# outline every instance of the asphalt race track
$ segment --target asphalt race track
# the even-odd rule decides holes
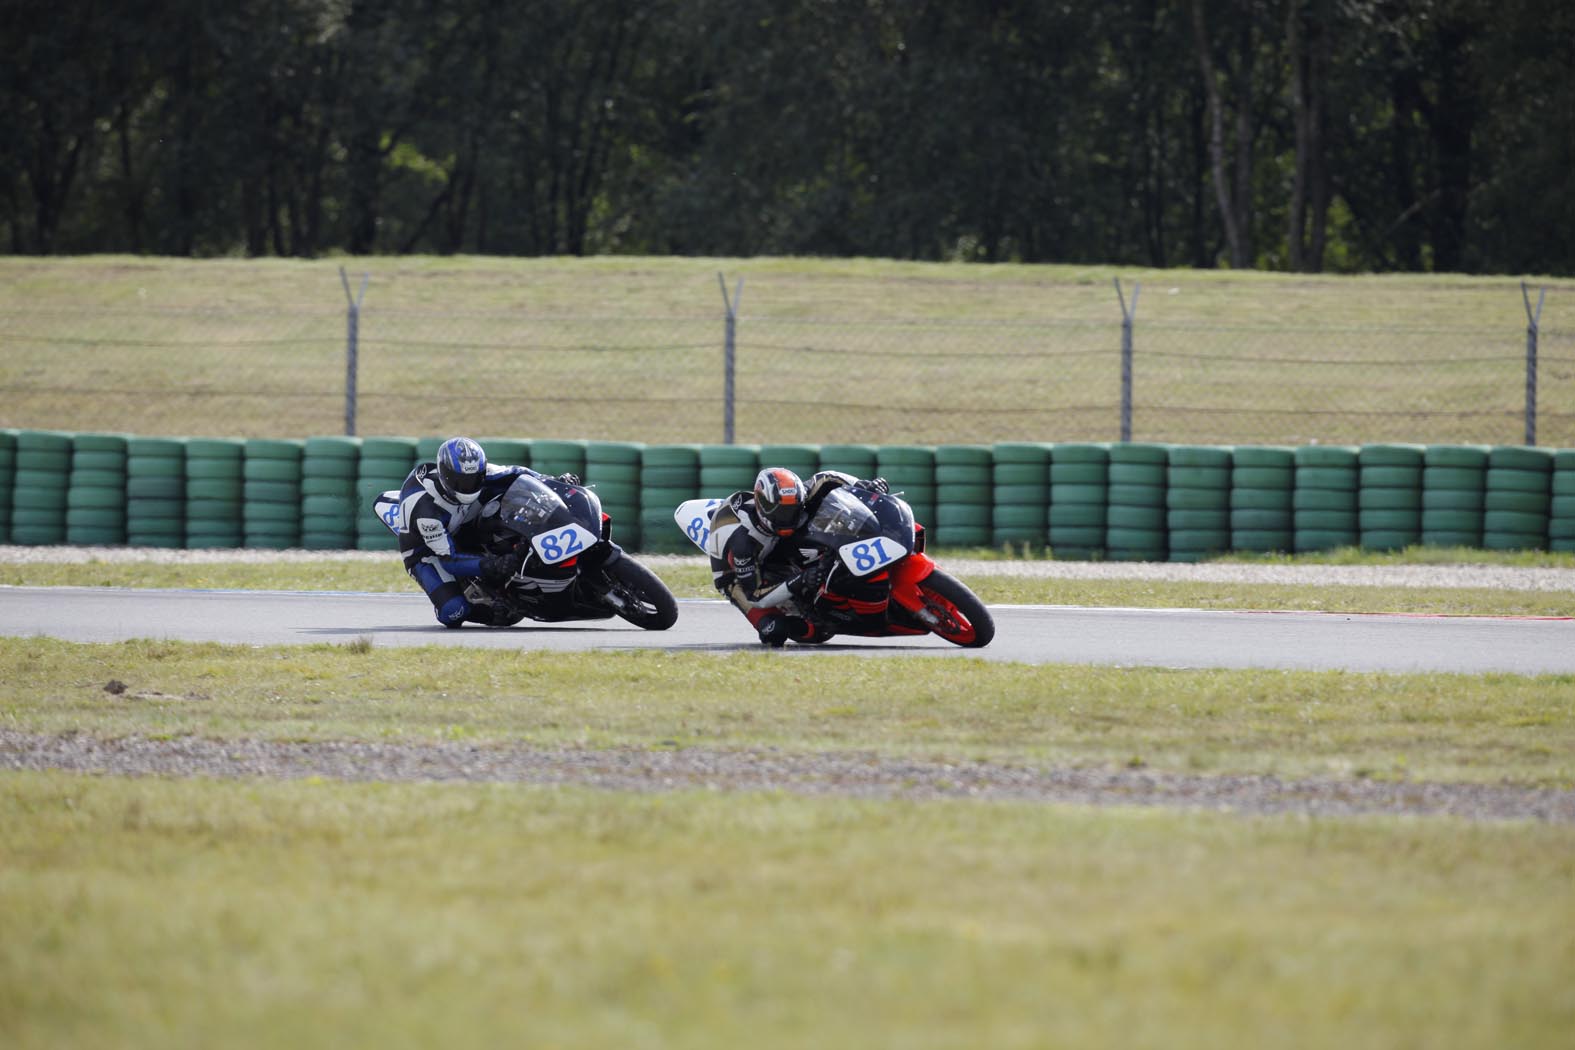
[[[1342,669],[1354,671],[1575,674],[1575,618],[1499,618],[1017,606],[997,606],[995,642],[983,650],[961,650],[938,639],[838,639],[819,647],[788,646],[784,653],[806,658],[829,652],[886,655],[962,656],[1032,664],[1071,663],[1188,668]],[[441,628],[422,594],[393,594],[54,587],[0,587],[0,634],[16,637],[47,636],[84,643],[144,638],[265,645],[348,643],[366,637],[379,647],[441,644],[556,651],[649,648],[696,652],[759,651],[752,630],[731,607],[717,600],[681,600],[678,623],[667,632],[646,632],[618,620],[568,624],[523,624],[509,629]]]

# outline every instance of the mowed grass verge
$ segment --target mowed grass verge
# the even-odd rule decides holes
[[[11,773],[0,782],[0,1029],[14,1050],[66,1046],[387,1047],[499,1045],[589,1047],[1167,1047],[1565,1047],[1575,1015],[1575,828],[1406,819],[1274,820],[1195,812],[955,802],[909,803],[698,793],[644,795],[497,785],[352,785],[330,782],[199,782]]]
[[[11,729],[34,733],[123,737],[472,743],[478,746],[683,748],[773,748],[1064,766],[1122,766],[1174,771],[1519,783],[1562,788],[1575,787],[1575,677],[1542,676],[1137,669],[818,654],[791,660],[774,653],[670,654],[658,650],[582,653],[476,652],[450,647],[379,649],[357,644],[266,648],[148,641],[88,645],[39,638],[0,640],[0,719]]]

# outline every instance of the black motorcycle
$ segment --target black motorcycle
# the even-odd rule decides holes
[[[476,607],[491,607],[491,624],[503,627],[527,619],[552,622],[621,618],[646,630],[667,630],[677,621],[676,599],[658,576],[624,552],[611,538],[611,520],[593,490],[554,479],[521,474],[501,496],[498,511],[463,527],[460,536],[467,546],[477,545],[492,555],[529,548],[520,569],[501,587],[473,578],[466,582],[466,598]],[[398,492],[387,492],[376,501],[379,514],[397,535],[400,527]]]
[[[939,569],[925,551],[925,532],[902,495],[855,486],[831,489],[805,526],[782,544],[789,549],[767,572],[767,579],[782,584],[759,602],[807,618],[823,629],[816,643],[838,634],[878,637],[933,634],[959,646],[978,649],[992,642],[996,628],[986,606],[965,584]],[[719,558],[736,521],[713,533],[710,524],[720,499],[696,499],[682,504],[675,512],[676,523],[700,549]],[[795,598],[781,581],[812,565],[820,570],[820,588],[807,600]]]

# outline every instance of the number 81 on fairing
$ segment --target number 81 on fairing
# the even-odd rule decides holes
[[[838,551],[839,557],[850,572],[857,576],[865,576],[902,558],[908,553],[901,545],[882,536],[871,540],[854,542],[843,545]]]

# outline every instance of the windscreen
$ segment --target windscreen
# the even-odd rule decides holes
[[[514,481],[504,495],[499,514],[500,524],[524,535],[533,534],[552,519],[553,515],[566,509],[562,500],[537,479],[523,475]]]
[[[827,493],[811,521],[809,528],[812,533],[822,534],[832,539],[851,539],[870,534],[878,530],[874,512],[843,488],[836,488]]]

